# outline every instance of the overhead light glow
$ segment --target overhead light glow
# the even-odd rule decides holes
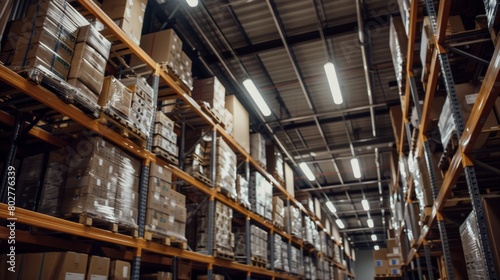
[[[362,205],[362,206],[365,211],[369,211],[370,210],[370,206],[368,200],[366,199],[364,199],[361,201]]]
[[[358,179],[361,178],[361,173],[358,159],[356,158],[352,158],[350,162],[352,167],[354,177]]]
[[[370,217],[367,221],[367,224],[369,228],[373,228],[374,227],[374,223],[372,219]]]
[[[333,213],[336,213],[337,211],[335,207],[331,201],[327,201],[325,204],[328,209]]]
[[[335,220],[337,221],[335,221],[338,226],[340,229],[344,229],[345,227],[344,222],[343,224],[342,220],[338,219]]]
[[[377,241],[377,236],[374,234],[372,234],[371,237],[372,241]]]
[[[243,83],[243,84],[250,95],[264,116],[269,116],[271,115],[271,111],[267,104],[260,93],[251,79],[246,79]]]
[[[191,7],[196,7],[198,4],[198,0],[186,0],[187,4]]]
[[[343,103],[343,99],[340,88],[335,68],[334,64],[330,62],[329,62],[324,65],[325,72],[328,80],[329,85],[333,98],[335,104],[341,104]]]
[[[303,172],[310,181],[314,181],[315,180],[315,176],[314,175],[307,164],[304,162],[303,162],[299,164],[299,166]]]
[[[374,250],[379,250],[380,249],[379,245],[374,245]]]

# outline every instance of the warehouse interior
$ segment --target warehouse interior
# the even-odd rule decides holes
[[[497,218],[500,103],[497,98],[499,5],[496,1],[422,0],[321,0],[299,1],[275,0],[6,0],[0,4],[0,128],[2,132],[0,203],[2,264],[0,274],[1,279],[68,279],[54,276],[66,273],[114,279],[415,279],[495,279],[500,267],[500,243],[494,239]],[[74,269],[43,264],[42,259],[69,262],[83,258]],[[8,273],[13,250],[20,273]],[[24,273],[28,264],[41,269]]]

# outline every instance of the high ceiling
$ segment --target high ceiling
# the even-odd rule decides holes
[[[197,7],[191,8],[183,0],[149,3],[156,9],[148,9],[160,20],[145,23],[145,33],[156,31],[161,28],[173,27],[184,41],[185,50],[194,61],[193,75],[200,78],[215,75],[223,82],[229,94],[236,94],[250,113],[253,130],[261,133],[283,150],[287,162],[297,170],[296,174],[302,174],[297,164],[305,161],[316,176],[316,181],[311,182],[301,175],[295,177],[296,188],[309,191],[322,201],[332,200],[337,210],[335,216],[343,220],[346,226],[345,230],[355,248],[373,248],[370,234],[378,234],[378,244],[383,244],[389,213],[388,199],[391,153],[394,149],[394,140],[388,107],[399,104],[399,94],[394,84],[396,80],[389,47],[389,15],[399,13],[397,2],[380,0],[311,0],[307,1],[273,0],[201,0]],[[242,81],[251,77],[272,111],[271,117],[264,117],[256,108],[243,87]],[[341,105],[334,104],[323,67],[328,60],[335,63],[344,101]],[[363,177],[355,179],[349,162],[354,156],[359,158]],[[370,201],[370,212],[363,210],[361,203],[363,196]],[[369,229],[366,222],[369,216],[375,221],[375,228]],[[365,32],[360,38],[358,22],[364,22]]]

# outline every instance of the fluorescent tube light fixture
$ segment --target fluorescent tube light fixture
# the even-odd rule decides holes
[[[260,93],[251,79],[246,79],[243,83],[243,84],[250,95],[256,104],[257,106],[264,116],[269,116],[271,115],[271,111],[267,104]]]
[[[377,236],[374,234],[372,234],[371,237],[372,241],[377,241]]]
[[[370,210],[370,206],[368,200],[366,199],[364,199],[361,201],[362,205],[362,206],[365,211],[369,211]]]
[[[327,201],[325,204],[328,209],[333,213],[336,213],[337,211],[335,207],[331,201]]]
[[[374,245],[374,250],[379,250],[380,249],[379,245]]]
[[[186,0],[187,4],[191,7],[196,7],[198,5],[199,1],[197,0]]]
[[[329,85],[333,98],[335,104],[341,104],[343,103],[343,99],[340,88],[334,64],[330,62],[329,62],[324,65],[325,72],[328,80]]]
[[[345,227],[344,222],[343,224],[342,220],[339,219],[335,219],[337,220],[335,221],[337,225],[340,229],[344,229]]]
[[[315,176],[314,175],[307,164],[304,162],[303,162],[299,164],[299,166],[303,172],[310,181],[314,181],[315,180]]]
[[[367,220],[367,224],[369,228],[373,228],[374,227],[374,223],[372,219],[371,218]]]
[[[359,162],[360,161],[356,158],[352,158],[350,162],[352,167],[354,177],[358,179],[361,178],[361,172]]]

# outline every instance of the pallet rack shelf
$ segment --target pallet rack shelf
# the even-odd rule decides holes
[[[151,142],[150,136],[146,147],[142,147],[125,138],[98,121],[91,118],[76,108],[64,102],[54,94],[42,87],[34,84],[0,64],[0,79],[6,83],[44,105],[68,117],[86,129],[96,133],[127,151],[143,161],[141,189],[147,191],[147,179],[149,172],[149,162],[156,162],[165,166],[176,176],[185,182],[192,185],[210,197],[211,201],[216,200],[247,216],[247,221],[251,220],[256,222],[272,233],[276,233],[288,240],[289,247],[292,243],[301,248],[305,247],[303,241],[275,227],[263,218],[241,206],[222,194],[154,155],[150,152]],[[248,272],[247,276],[248,280],[253,273],[283,279],[296,279],[296,277],[245,264],[231,262],[217,258],[148,241],[142,238],[144,229],[139,226],[139,238],[110,232],[19,208],[15,212],[18,223],[34,226],[85,238],[117,245],[121,245],[135,250],[133,258],[133,278],[138,280],[142,251],[149,251],[163,256],[176,257],[207,264],[209,277],[213,266],[225,267],[236,270]],[[159,65],[128,37],[92,0],[78,0],[79,4],[95,16],[108,28],[113,32],[117,39],[154,71],[153,84],[156,95],[160,79],[170,87],[175,94],[187,104],[212,128],[214,132],[225,140],[231,148],[244,157],[245,161],[266,178],[278,191],[286,196],[287,203],[299,208],[302,213],[311,217],[321,231],[325,228],[317,217],[296,200],[283,186],[251,157],[220,125],[215,123],[174,79],[160,69]],[[30,135],[58,147],[65,147],[67,142],[36,126],[29,129]],[[40,244],[40,239],[27,232],[20,231],[20,239],[28,243]],[[0,121],[11,126],[16,126],[16,118],[4,112],[0,112]],[[6,219],[9,215],[6,204],[0,204],[0,218]],[[0,238],[4,239],[8,237],[5,227],[0,227]],[[345,270],[344,266],[334,261],[333,265]],[[340,246],[339,240],[335,240],[336,244]]]
[[[417,147],[420,156],[425,156],[428,170],[431,178],[434,202],[432,208],[432,214],[422,230],[420,235],[408,254],[406,265],[419,256],[418,251],[423,246],[428,262],[431,254],[426,240],[431,229],[437,224],[443,249],[443,254],[449,279],[453,279],[453,273],[443,211],[447,200],[450,196],[452,188],[462,174],[465,176],[473,208],[478,215],[482,217],[481,197],[475,175],[471,152],[482,129],[484,121],[490,112],[499,94],[499,89],[494,85],[500,81],[499,68],[500,43],[496,42],[494,53],[470,116],[466,124],[462,121],[455,92],[455,88],[445,43],[446,24],[449,18],[452,0],[439,1],[439,10],[436,13],[433,1],[427,0],[425,3],[434,35],[432,39],[434,43],[427,86],[425,90],[425,98],[422,111],[417,107],[420,123]],[[440,72],[445,84],[447,95],[451,102],[454,121],[457,125],[456,135],[459,140],[459,146],[451,161],[439,190],[436,184],[431,152],[426,134],[429,128],[430,120],[430,113],[438,83],[438,76]],[[405,155],[405,136],[409,122],[407,118],[412,98],[414,104],[418,104],[418,96],[413,77],[414,46],[417,31],[418,13],[418,1],[411,1],[410,25],[408,39],[406,89],[404,93],[403,112],[403,122],[398,150],[400,155]],[[490,279],[496,279],[497,272],[495,271],[484,220],[478,221],[481,245],[485,254],[485,258]],[[419,264],[419,275],[421,275]]]

